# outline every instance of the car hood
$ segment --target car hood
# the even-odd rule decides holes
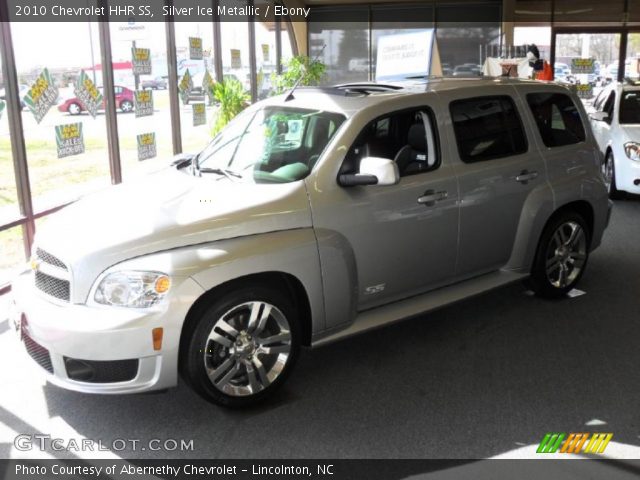
[[[170,168],[133,182],[111,187],[99,193],[88,196],[51,216],[36,237],[36,246],[60,259],[70,267],[74,284],[72,301],[79,303],[84,301],[95,278],[106,269],[120,262],[143,255],[175,248],[243,236],[290,229],[311,227],[311,219],[304,181],[281,184],[259,184],[236,182],[210,173],[199,177]]]
[[[622,136],[625,142],[631,141],[640,142],[640,124],[628,124],[624,125],[619,125],[623,135]]]

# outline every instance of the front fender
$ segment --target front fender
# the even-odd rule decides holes
[[[306,291],[311,311],[312,325],[312,334],[324,330],[325,318],[322,290],[322,283],[316,238],[311,227],[254,235],[181,248],[139,259],[136,265],[140,267],[163,271],[175,275],[191,278],[207,291],[233,280],[250,275],[269,272],[288,273],[298,279]],[[149,261],[149,267],[141,266],[140,261]]]

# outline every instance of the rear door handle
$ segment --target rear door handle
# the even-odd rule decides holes
[[[530,181],[533,180],[538,177],[538,173],[537,171],[533,171],[529,172],[528,170],[523,170],[520,174],[515,177],[516,181],[521,183],[526,184]]]
[[[427,206],[432,206],[437,202],[445,199],[449,196],[447,191],[442,191],[426,190],[422,196],[417,199],[418,203]]]

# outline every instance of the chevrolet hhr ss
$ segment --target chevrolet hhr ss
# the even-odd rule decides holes
[[[316,346],[438,308],[524,278],[540,297],[562,297],[575,286],[584,272],[590,252],[599,246],[611,212],[608,194],[601,172],[602,156],[592,134],[586,112],[575,95],[562,86],[531,81],[467,79],[436,79],[409,85],[351,84],[325,88],[304,88],[257,103],[240,114],[197,155],[182,155],[158,173],[90,195],[55,214],[36,236],[30,268],[18,276],[12,286],[12,322],[25,349],[52,384],[80,392],[116,394],[160,390],[177,385],[179,375],[205,399],[224,406],[239,407],[264,399],[286,380],[302,346]]]

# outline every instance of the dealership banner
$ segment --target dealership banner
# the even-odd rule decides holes
[[[56,104],[59,95],[59,91],[52,78],[47,68],[44,68],[31,87],[23,99],[24,102],[32,113],[37,123],[40,123],[51,107]]]
[[[57,157],[60,158],[76,155],[84,153],[85,148],[83,136],[82,123],[70,123],[72,124],[67,124],[55,126],[56,141],[57,149]]]
[[[126,460],[115,458],[108,460],[0,460],[0,480],[76,480],[134,480],[139,479],[214,480],[297,479],[310,478],[332,480],[354,480],[358,479],[377,480],[421,479],[430,480],[499,480],[530,479],[563,480],[575,478],[593,478],[615,480],[636,478],[640,467],[640,460],[606,460],[578,459],[569,461],[548,459],[542,460],[346,460],[332,459],[310,460],[290,460],[286,459],[252,460]]]
[[[135,117],[140,117],[149,116],[153,115],[154,109],[153,98],[153,94],[152,90],[140,90],[135,92],[134,96],[135,98]]]
[[[156,141],[155,132],[137,135],[137,140],[138,160],[141,161],[156,157],[157,156]]]
[[[192,77],[188,68],[184,74],[178,86],[180,95],[182,100],[185,105],[188,103],[191,92],[194,86]]]
[[[207,69],[203,77],[202,87],[209,101],[209,105],[213,104],[214,99],[213,94],[213,87],[214,81],[211,75]]]
[[[590,84],[579,84],[574,87],[579,98],[585,99],[589,99],[593,97],[594,95],[593,90],[593,86]]]
[[[595,58],[572,58],[571,61],[571,74],[593,74],[595,71]]]
[[[132,50],[132,69],[134,75],[147,75],[152,73],[152,69],[150,49],[133,47]]]
[[[193,126],[197,126],[202,125],[206,123],[206,109],[204,103],[192,103],[193,119]]]
[[[103,96],[94,83],[84,70],[81,70],[77,80],[74,85],[74,94],[80,101],[93,118],[95,118],[99,109],[101,109],[103,104]]]
[[[376,71],[376,81],[387,81],[400,80],[415,76],[424,76],[430,74],[431,66],[432,50],[434,42],[434,29],[426,29],[418,32],[387,35],[380,36],[378,40]],[[362,67],[368,70],[368,59],[364,59]],[[353,69],[360,65],[355,61],[358,59],[352,59]]]
[[[241,54],[241,50],[237,49],[230,49],[231,61],[231,68],[234,69],[239,69],[242,67]]]
[[[189,37],[189,58],[193,60],[202,60],[203,58],[202,38],[196,37]]]

